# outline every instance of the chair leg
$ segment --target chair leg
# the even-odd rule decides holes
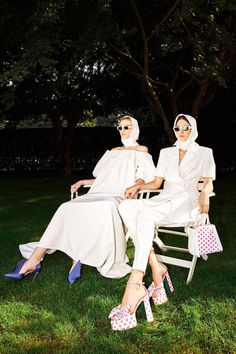
[[[197,256],[193,256],[192,261],[191,267],[190,267],[186,283],[189,284],[191,282],[194,272],[198,256],[197,258]]]
[[[162,241],[158,236],[156,233],[154,240],[153,240],[158,246],[162,251],[167,251],[167,250],[164,243]]]

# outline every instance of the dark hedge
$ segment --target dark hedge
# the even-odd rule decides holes
[[[15,130],[0,130],[0,173],[16,172],[21,173],[60,173],[60,162],[56,151],[55,138],[53,129],[17,129]],[[73,174],[88,175],[92,172],[94,165],[107,149],[120,145],[120,140],[118,132],[115,128],[103,127],[95,128],[77,128],[75,134],[72,146],[71,159],[71,165]],[[201,137],[198,141],[201,145],[213,148],[218,174],[235,174],[235,156],[236,151],[234,142],[230,141],[226,142],[222,140],[219,143],[213,134],[211,137],[203,132]],[[149,146],[149,151],[152,155],[156,164],[160,149],[169,145],[167,139],[159,132],[157,128],[142,128],[139,143]]]

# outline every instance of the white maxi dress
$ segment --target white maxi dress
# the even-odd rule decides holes
[[[119,278],[128,274],[132,270],[127,263],[126,250],[126,243],[124,231],[124,226],[118,210],[119,203],[124,199],[124,192],[126,188],[134,184],[136,180],[140,178],[147,182],[152,180],[155,172],[155,167],[151,155],[145,152],[133,150],[107,150],[95,167],[93,173],[95,180],[87,194],[80,196],[73,200],[62,204],[57,210],[39,242],[30,243],[19,246],[21,253],[25,258],[29,258],[36,247],[41,247],[49,249],[46,253],[52,253],[59,250],[65,253],[74,260],[80,260],[82,264],[97,267],[98,271],[104,276],[110,278]]]

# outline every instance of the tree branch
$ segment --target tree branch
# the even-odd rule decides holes
[[[133,0],[130,0],[130,2],[132,6],[136,16],[140,30],[142,39],[143,41],[143,54],[144,72],[144,77],[147,78],[148,74],[148,45],[144,28],[143,24],[142,19],[135,4]]]
[[[159,24],[155,26],[155,30],[152,31],[150,35],[147,39],[148,42],[152,37],[155,34],[159,32],[160,28],[163,24],[170,16],[175,9],[178,4],[180,1],[181,0],[177,0],[175,3],[170,9],[167,13],[159,23]]]
[[[197,94],[193,102],[192,108],[191,112],[194,117],[197,117],[198,114],[200,109],[202,106],[202,102],[209,86],[208,82],[200,86]]]
[[[142,74],[138,74],[137,72],[137,75],[143,75],[144,73],[144,71],[140,64],[133,58],[129,52],[127,53],[124,52],[112,44],[109,45],[124,59],[129,60],[134,63],[138,70],[139,69]]]
[[[182,85],[182,86],[176,93],[176,95],[177,97],[181,95],[183,92],[193,81],[195,79],[193,75],[192,74],[188,81],[186,81],[186,83]]]

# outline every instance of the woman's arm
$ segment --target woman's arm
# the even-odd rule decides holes
[[[135,185],[134,186],[140,185],[145,183],[145,181],[144,180],[139,178],[139,180],[138,178],[135,182]],[[134,196],[131,198],[137,199],[138,197],[138,192],[136,192]]]
[[[202,178],[203,182],[203,188],[200,193],[199,198],[199,212],[200,214],[209,212],[210,200],[210,195],[213,191],[213,185],[212,178],[207,177],[204,177]]]
[[[84,180],[80,180],[76,182],[76,183],[71,186],[71,193],[76,192],[81,186],[88,185],[92,185],[94,183],[95,179],[86,179]]]
[[[149,189],[152,190],[160,188],[161,184],[162,185],[164,178],[162,177],[155,177],[153,181],[146,183],[139,183],[126,189],[125,193],[125,197],[128,199],[130,199],[134,198],[137,193],[141,190]]]

